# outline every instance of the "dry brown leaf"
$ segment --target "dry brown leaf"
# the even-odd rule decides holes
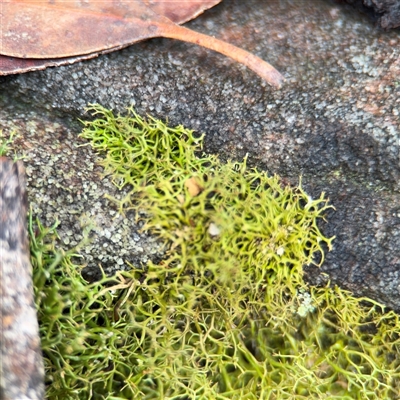
[[[196,196],[203,191],[203,187],[199,184],[197,178],[193,177],[186,179],[185,184],[184,184],[188,191],[188,192],[191,197],[195,197]]]
[[[269,64],[249,52],[209,36],[195,32],[177,25],[193,18],[222,0],[190,0],[174,2],[167,2],[159,0],[142,0],[128,1],[108,0],[102,1],[84,0],[7,0],[2,3],[1,15],[2,26],[0,30],[0,75],[30,71],[48,66],[66,64],[93,57],[128,46],[136,42],[151,38],[160,37],[170,38],[194,43],[221,53],[247,66],[273,86],[279,87],[283,80],[283,76]]]

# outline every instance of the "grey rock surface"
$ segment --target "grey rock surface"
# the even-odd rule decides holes
[[[400,0],[343,0],[348,3],[351,4],[363,12],[371,16],[373,20],[377,22],[381,27],[385,29],[389,29],[398,28],[400,25]]]
[[[321,226],[326,235],[336,235],[333,251],[328,254],[321,269],[306,267],[306,278],[313,284],[323,283],[327,278],[360,296],[368,296],[400,311],[400,56],[400,30],[385,31],[374,25],[368,17],[355,13],[350,6],[322,0],[282,1],[247,0],[226,0],[188,24],[190,28],[218,37],[255,53],[279,69],[287,79],[281,91],[273,90],[250,71],[226,58],[201,48],[176,41],[161,39],[150,40],[111,54],[77,64],[14,76],[0,78],[0,128],[7,132],[15,126],[23,137],[17,144],[30,157],[27,162],[30,196],[35,212],[48,223],[61,219],[60,235],[64,243],[72,244],[79,240],[85,220],[95,220],[94,241],[85,251],[89,266],[103,265],[108,272],[130,267],[126,262],[143,263],[149,258],[161,257],[159,245],[152,238],[139,233],[132,218],[119,216],[113,203],[103,197],[104,192],[121,197],[108,178],[101,179],[98,158],[77,136],[81,129],[76,120],[84,116],[84,107],[90,103],[98,103],[121,112],[132,103],[140,114],[148,113],[206,134],[206,151],[219,154],[222,159],[242,159],[248,152],[250,164],[278,174],[288,183],[297,184],[301,174],[304,189],[315,198],[325,191],[337,210],[329,212]]]

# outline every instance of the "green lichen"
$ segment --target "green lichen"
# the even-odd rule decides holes
[[[397,399],[400,388],[400,323],[397,314],[385,311],[383,306],[369,299],[357,299],[341,289],[307,287],[301,274],[304,264],[323,262],[325,251],[330,248],[333,238],[326,238],[317,226],[329,206],[323,195],[314,201],[301,189],[282,185],[278,178],[246,166],[246,161],[221,164],[217,157],[201,154],[202,139],[182,127],[170,128],[156,119],[144,120],[130,109],[127,116],[118,116],[99,106],[92,106],[89,110],[98,118],[86,122],[82,135],[104,156],[105,173],[111,174],[116,186],[130,188],[124,200],[115,200],[121,212],[134,209],[137,219],[145,222],[144,228],[164,242],[165,256],[160,264],[149,263],[90,284],[84,281],[76,264],[75,250],[62,255],[53,249],[55,230],[47,230],[37,223],[36,234],[30,221],[31,243],[37,299],[48,383],[47,392],[48,399],[219,399]]]
[[[25,157],[24,155],[20,155],[16,154],[13,144],[14,140],[18,137],[18,135],[16,131],[11,131],[10,135],[7,137],[4,135],[2,130],[0,130],[0,156],[12,157],[13,160],[16,161],[24,159]]]

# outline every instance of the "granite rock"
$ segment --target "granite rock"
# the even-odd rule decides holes
[[[400,27],[400,0],[343,0],[347,3],[352,5],[356,8],[360,10],[364,13],[368,15],[380,26],[385,29],[392,29]]]

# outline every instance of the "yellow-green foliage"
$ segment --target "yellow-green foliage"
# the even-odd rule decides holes
[[[277,178],[246,167],[246,162],[221,164],[215,156],[200,155],[202,139],[182,127],[172,129],[155,119],[143,120],[130,109],[127,117],[117,116],[98,105],[90,108],[99,118],[86,122],[82,136],[90,140],[93,147],[104,155],[104,167],[119,187],[130,185],[129,195],[118,203],[121,211],[133,208],[148,229],[165,243],[165,259],[158,265],[132,266],[132,270],[89,284],[83,280],[78,267],[72,263],[73,252],[61,256],[52,248],[54,230],[46,230],[39,224],[34,236],[31,220],[31,239],[36,291],[48,383],[47,396],[51,399],[204,399],[397,399],[400,386],[399,334],[400,322],[395,312],[385,313],[382,305],[367,299],[357,299],[337,288],[308,288],[302,278],[302,265],[313,262],[317,255],[322,261],[324,249],[333,241],[321,235],[317,223],[329,206],[323,196],[314,201],[301,189],[282,186]]]
[[[13,145],[14,139],[18,136],[15,131],[11,132],[8,138],[5,136],[2,130],[0,130],[0,156],[5,156],[11,158],[15,161],[17,161],[25,158],[24,155],[18,155],[14,150]]]

